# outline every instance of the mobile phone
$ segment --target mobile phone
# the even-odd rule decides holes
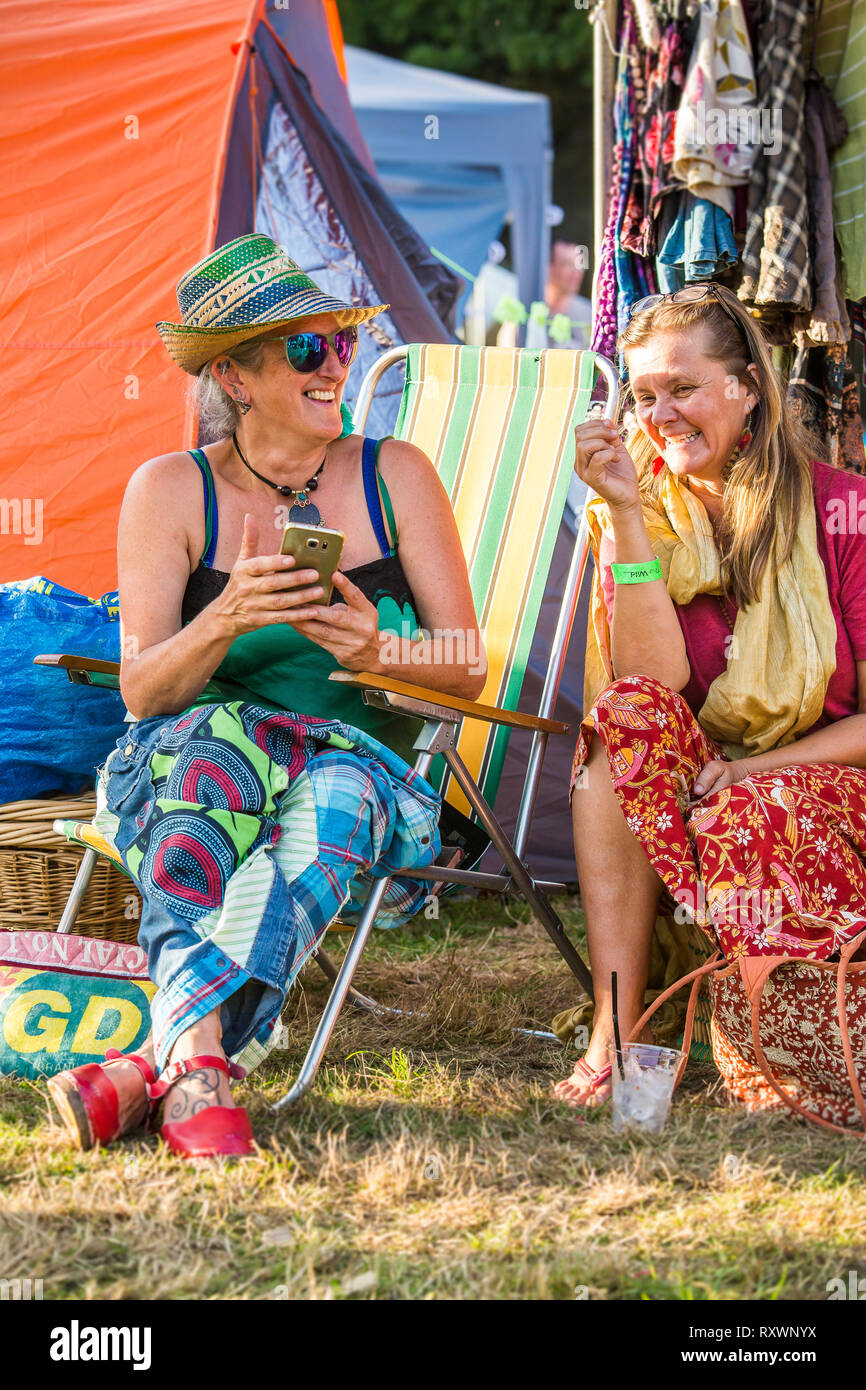
[[[345,536],[341,531],[320,526],[309,526],[291,521],[285,527],[279,553],[294,556],[296,569],[315,569],[324,591],[323,597],[316,601],[325,605],[329,604],[333,587],[333,574],[339,567]]]

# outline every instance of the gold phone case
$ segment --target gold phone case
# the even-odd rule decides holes
[[[279,553],[293,555],[297,569],[315,569],[325,593],[315,602],[325,605],[329,604],[333,587],[333,574],[339,567],[345,535],[341,531],[320,526],[309,526],[294,522],[286,524]]]

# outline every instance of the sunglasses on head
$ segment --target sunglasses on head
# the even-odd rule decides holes
[[[711,282],[689,284],[676,291],[665,294],[658,293],[642,298],[631,305],[629,312],[629,319],[646,310],[651,309],[666,301],[683,304],[700,302],[709,296],[713,298],[736,326],[743,338],[751,355],[749,340],[742,323],[725,299],[718,286]]]
[[[311,374],[320,368],[327,358],[329,347],[333,347],[341,367],[348,367],[355,358],[358,345],[358,327],[352,326],[327,334],[312,332],[303,332],[284,337],[268,339],[284,343],[287,362],[296,371],[303,374]]]

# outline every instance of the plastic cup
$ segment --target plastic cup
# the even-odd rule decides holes
[[[615,1045],[608,1048],[611,1066],[613,1127],[616,1132],[632,1129],[645,1133],[660,1133],[668,1116],[678,1068],[685,1054],[680,1051],[637,1042],[623,1044],[619,1058]],[[620,1071],[620,1059],[622,1063],[622,1075]]]

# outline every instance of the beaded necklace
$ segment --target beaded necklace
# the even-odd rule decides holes
[[[723,596],[719,595],[715,595],[731,634],[734,634],[734,626],[727,609]]]

